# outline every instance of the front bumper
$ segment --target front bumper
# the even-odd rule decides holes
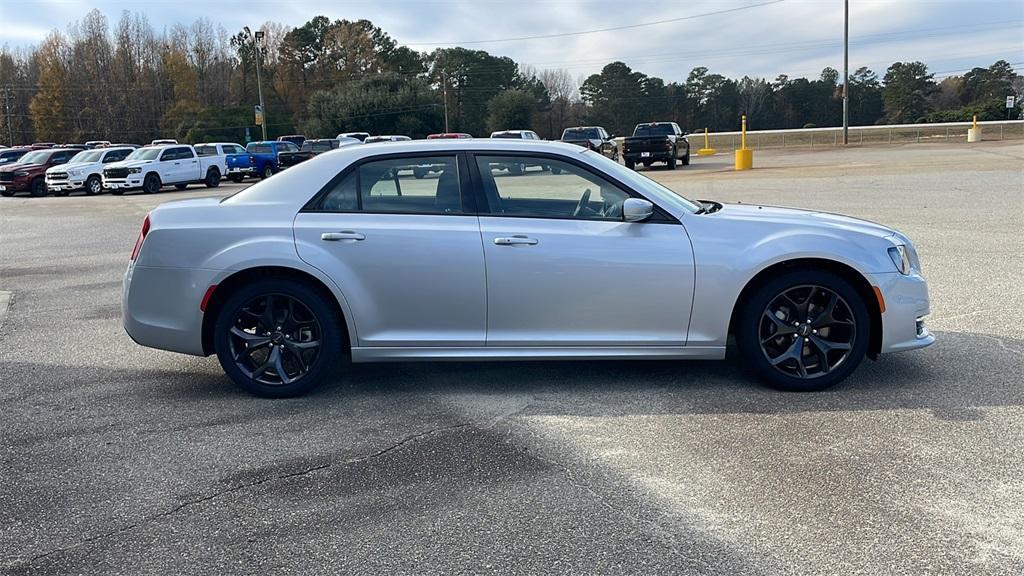
[[[31,181],[29,178],[21,177],[11,181],[0,182],[0,191],[12,191],[16,192],[28,190]]]
[[[45,181],[48,190],[56,192],[63,191],[73,191],[83,189],[85,184],[84,180],[80,179],[52,180],[48,179]]]
[[[136,179],[135,174],[124,179],[103,179],[103,189],[115,190],[119,189],[124,190],[142,189],[143,180],[140,174]]]
[[[122,323],[129,336],[140,345],[193,355],[205,355],[202,343],[203,312],[199,308],[208,286],[217,283],[218,278],[224,272],[212,270],[138,266],[131,262],[124,276],[122,290]]]
[[[885,305],[885,311],[882,315],[882,340],[880,352],[884,354],[926,347],[935,341],[935,336],[928,331],[924,319],[930,312],[927,281],[916,272],[909,275],[894,272],[868,275],[868,281],[881,292]]]

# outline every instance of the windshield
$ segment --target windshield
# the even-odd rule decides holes
[[[154,160],[158,158],[162,148],[140,148],[133,152],[126,160]]]
[[[105,150],[99,149],[101,150],[90,150],[81,152],[75,155],[68,163],[75,163],[98,162],[101,158]]]
[[[647,124],[639,125],[635,128],[634,136],[641,137],[671,135],[675,133],[672,124],[657,124],[653,125]]]
[[[669,205],[676,207],[685,212],[696,213],[702,210],[701,206],[687,199],[670,189],[635,171],[625,167],[617,162],[597,153],[590,151],[584,151],[588,158],[599,164],[601,169],[622,182],[663,206]]]
[[[20,159],[18,163],[27,164],[38,164],[45,163],[52,153],[48,151],[34,151],[27,154]]]
[[[596,128],[570,128],[563,131],[562,139],[568,140],[577,139],[599,139],[600,137]]]

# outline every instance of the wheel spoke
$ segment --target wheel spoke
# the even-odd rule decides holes
[[[766,310],[763,315],[770,320],[774,324],[776,329],[772,337],[796,333],[795,327],[778,318],[775,313],[769,310]]]
[[[809,337],[816,347],[826,352],[837,351],[847,351],[851,349],[850,343],[833,342],[820,337],[820,336],[813,335]]]
[[[232,327],[230,331],[232,335],[242,339],[246,346],[246,350],[249,351],[263,346],[270,343],[271,339],[270,337],[246,332],[237,327]]]
[[[276,369],[276,364],[279,360],[280,356],[280,348],[273,348],[264,363],[258,367],[253,372],[252,377],[257,379],[265,374],[272,369]]]
[[[280,347],[276,347],[272,353],[273,359],[273,365],[282,384],[288,384],[294,381],[294,379],[289,377],[283,363],[283,357]]]
[[[770,359],[770,361],[773,365],[777,366],[783,362],[790,359],[798,360],[802,352],[803,342],[799,339],[795,339],[793,343],[782,353],[775,357]]]

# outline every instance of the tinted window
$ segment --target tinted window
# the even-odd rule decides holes
[[[217,146],[213,145],[204,145],[200,146],[196,146],[195,150],[198,156],[214,156],[218,154]]]
[[[449,214],[462,213],[459,175],[455,156],[416,157],[365,162],[333,186],[321,203],[321,209],[330,211],[359,210],[367,212],[391,213]]]
[[[66,163],[74,156],[79,152],[76,150],[74,151],[63,151],[54,153],[51,158],[51,162],[54,164],[61,164]]]
[[[496,133],[491,136],[493,138],[523,139],[519,133],[503,132],[501,133]]]
[[[131,150],[125,149],[123,150],[116,150],[108,152],[104,158],[103,157],[103,162],[106,163],[115,162],[123,160],[131,153]]]
[[[274,152],[273,147],[269,144],[249,144],[247,149],[250,153],[259,154],[270,154]]]
[[[328,151],[337,145],[337,141],[326,140],[322,141],[312,142],[311,150],[317,152],[321,152]],[[335,146],[332,146],[333,143]]]
[[[647,124],[637,126],[634,133],[634,136],[643,137],[675,134],[674,127],[670,124],[657,124],[653,125]]]
[[[570,140],[577,139],[597,139],[602,138],[596,128],[570,128],[563,131],[562,139]]]
[[[572,164],[558,160],[508,156],[477,156],[477,162],[491,214],[509,216],[610,220],[622,220],[622,206],[628,194],[619,187],[589,171]]]

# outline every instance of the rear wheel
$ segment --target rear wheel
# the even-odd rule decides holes
[[[42,197],[48,194],[44,179],[42,177],[38,177],[31,182],[30,188],[30,192],[31,196],[36,197]]]
[[[87,195],[96,195],[102,192],[102,182],[99,176],[93,175],[88,178],[85,184],[84,188]]]
[[[244,176],[240,174],[232,174],[228,176],[229,180],[235,183],[239,183],[243,181]]]
[[[207,187],[212,188],[218,187],[220,183],[221,177],[219,169],[215,167],[211,167],[208,171],[203,184]]]
[[[214,329],[214,346],[221,365],[234,382],[244,389],[259,396],[277,398],[297,396],[309,391],[331,375],[344,342],[340,318],[333,307],[316,291],[304,283],[289,279],[265,279],[244,286],[228,297],[217,316]]]
[[[267,179],[271,177],[274,173],[273,167],[269,164],[264,166],[261,175],[261,179]]]
[[[793,271],[770,280],[756,290],[743,306],[736,329],[737,343],[745,364],[772,387],[789,391],[819,391],[838,383],[851,374],[863,359],[868,347],[870,320],[866,303],[853,286],[841,277],[826,271]]]
[[[690,152],[688,148],[682,160],[682,166],[686,166],[690,165]]]
[[[635,170],[635,162],[627,159],[624,163],[625,165],[628,169]]]
[[[675,156],[673,155],[666,161],[666,165],[669,170],[673,170],[675,169],[677,164],[677,160]]]
[[[143,185],[143,193],[151,194],[159,192],[162,185],[162,183],[159,176],[154,173],[150,173],[144,178]]]

